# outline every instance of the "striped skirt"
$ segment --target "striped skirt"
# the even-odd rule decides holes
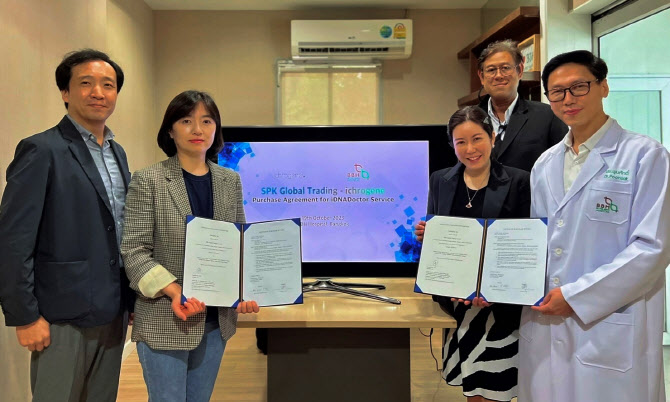
[[[490,307],[481,309],[454,302],[454,317],[457,322],[457,327],[449,330],[444,337],[443,356],[443,369],[442,376],[449,385],[462,386],[464,396],[478,396],[497,401],[508,401],[517,396],[518,356],[519,325],[521,306],[495,304]]]

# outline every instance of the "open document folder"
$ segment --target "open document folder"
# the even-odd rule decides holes
[[[483,297],[486,301],[491,302],[526,305],[537,305],[545,295],[545,286],[547,247],[547,218],[507,219],[482,219],[436,216],[428,216],[424,236],[415,288],[416,292],[471,300],[475,297]]]
[[[184,265],[183,294],[188,297],[194,297],[210,306],[235,307],[241,300],[254,300],[261,306],[270,306],[302,303],[301,226],[299,219],[293,219],[241,224],[190,216],[187,217]]]

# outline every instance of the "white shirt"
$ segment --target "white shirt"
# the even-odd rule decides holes
[[[489,96],[488,107],[488,114],[492,122],[493,130],[500,141],[504,140],[505,130],[500,134],[499,129],[501,124],[508,125],[512,113],[515,107],[519,97],[518,92],[514,100],[510,105],[505,112],[505,117],[504,121],[500,122],[493,108],[492,102],[492,98]]]
[[[607,121],[588,139],[578,147],[579,153],[575,153],[572,147],[573,143],[572,129],[571,128],[564,138],[565,151],[564,168],[564,190],[566,194],[571,187],[581,170],[583,165],[587,158],[590,152],[609,129],[613,125],[614,121],[611,117],[608,117]]]

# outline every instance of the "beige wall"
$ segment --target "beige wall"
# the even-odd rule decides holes
[[[106,0],[72,0],[60,2],[46,2],[38,0],[6,0],[0,2],[0,24],[3,33],[0,37],[0,51],[4,56],[0,62],[0,91],[3,95],[0,101],[0,109],[3,116],[3,133],[0,137],[0,192],[4,189],[6,168],[12,158],[15,147],[20,139],[55,125],[65,112],[54,78],[54,70],[64,53],[78,47],[105,47],[105,28]],[[62,26],[68,26],[68,31],[62,30]]]
[[[128,157],[131,173],[162,158],[155,139],[159,124],[155,118],[155,91],[156,87],[154,57],[154,35],[153,12],[143,1],[133,0],[107,0],[107,51],[124,68],[125,82],[118,99],[115,113],[108,119],[108,125],[114,132],[119,143],[123,145]]]
[[[53,126],[61,119],[65,111],[54,77],[54,71],[65,52],[84,47],[94,47],[108,52],[124,69],[128,78],[119,97],[116,112],[108,123],[128,153],[131,168],[145,166],[155,160],[153,135],[146,137],[146,132],[154,132],[155,111],[153,89],[153,13],[143,2],[134,0],[64,0],[54,1],[32,0],[1,0],[0,5],[0,26],[3,32],[0,36],[0,54],[6,55],[0,61],[0,91],[3,95],[0,104],[3,126],[0,138],[0,194],[4,189],[6,182],[6,168],[11,161],[17,143],[23,138]],[[0,312],[0,383],[1,401],[26,401],[30,399],[29,380],[29,353],[18,346],[14,329],[4,327],[4,318]]]
[[[161,118],[168,103],[179,92],[189,89],[198,89],[210,92],[217,102],[225,125],[271,125],[275,123],[276,60],[290,58],[290,19],[349,19],[404,18],[403,10],[329,10],[325,11],[155,11],[156,77],[157,120]],[[456,59],[456,53],[480,34],[479,25],[479,10],[409,10],[406,17],[414,20],[414,45],[412,57],[407,60],[385,61],[383,67],[383,123],[388,124],[425,124],[444,123],[456,108],[457,99],[469,92],[467,63]]]

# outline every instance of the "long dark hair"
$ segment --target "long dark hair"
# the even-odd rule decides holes
[[[199,103],[202,103],[205,108],[215,121],[216,129],[213,143],[206,153],[206,159],[210,160],[214,159],[224,145],[221,127],[221,120],[218,108],[210,95],[204,92],[193,90],[189,90],[181,93],[174,98],[167,107],[162,123],[157,136],[157,141],[159,146],[169,158],[177,154],[177,149],[174,141],[170,136],[170,132],[174,123],[180,119],[192,113]]]

